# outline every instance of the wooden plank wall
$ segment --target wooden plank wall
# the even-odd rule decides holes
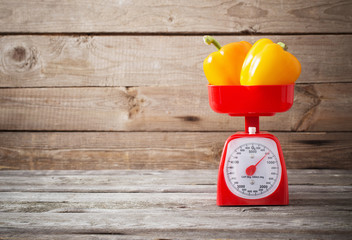
[[[148,0],[109,0],[105,1],[81,0],[8,1],[0,0],[0,169],[213,169],[217,168],[224,141],[235,131],[243,129],[244,119],[214,113],[208,105],[207,92],[207,83],[202,70],[202,60],[216,48],[203,45],[202,38],[203,34],[213,34],[222,45],[235,41],[245,40],[253,43],[260,38],[267,37],[275,41],[283,41],[302,63],[302,73],[295,87],[295,101],[291,110],[272,117],[261,117],[261,129],[270,131],[280,138],[288,168],[321,168],[352,169],[352,2],[348,0],[292,0],[288,1],[270,0],[263,1],[187,0],[164,1]]]

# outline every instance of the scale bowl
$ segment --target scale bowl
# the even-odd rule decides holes
[[[290,109],[293,104],[294,96],[294,83],[289,85],[256,85],[252,86],[236,85],[208,85],[209,105],[216,113],[226,113],[232,116],[272,116],[279,112],[284,112]]]

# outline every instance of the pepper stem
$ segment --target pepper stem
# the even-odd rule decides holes
[[[278,42],[277,44],[280,45],[286,52],[288,49],[288,48],[286,44],[282,42]]]
[[[212,44],[219,50],[221,49],[221,45],[211,36],[207,36],[209,35],[203,37],[204,43],[208,44],[208,45]]]

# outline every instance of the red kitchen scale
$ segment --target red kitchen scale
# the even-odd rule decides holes
[[[209,103],[212,109],[218,113],[226,113],[232,116],[245,116],[245,131],[236,133],[228,138],[223,149],[218,175],[217,198],[217,205],[222,206],[255,205],[288,205],[289,201],[288,192],[288,184],[286,167],[281,147],[278,139],[274,135],[259,130],[259,116],[272,116],[279,112],[284,112],[290,109],[293,103],[294,93],[294,84],[289,85],[266,85],[248,86],[238,85],[228,86],[208,85]]]

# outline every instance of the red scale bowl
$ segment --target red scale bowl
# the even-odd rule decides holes
[[[279,112],[284,112],[290,109],[293,104],[294,96],[294,83],[289,85],[258,85],[252,86],[234,85],[228,86],[208,85],[209,104],[214,111],[218,113],[226,113],[232,116],[272,116]]]

